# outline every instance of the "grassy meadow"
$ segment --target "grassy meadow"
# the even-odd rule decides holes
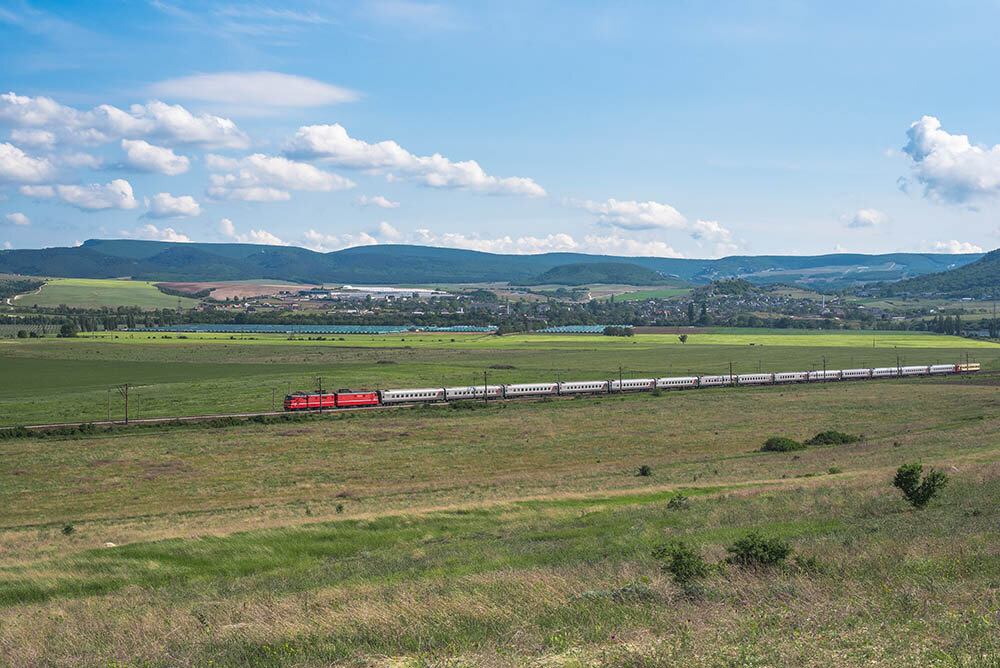
[[[568,399],[331,415],[267,425],[125,429],[70,439],[6,440],[0,475],[0,662],[15,666],[498,666],[772,666],[895,665],[994,667],[1000,662],[1000,380],[983,376]],[[679,586],[651,555],[666,539],[683,538],[710,562],[722,561],[730,544],[751,528],[788,541],[795,551],[785,566],[756,569],[720,565],[695,587]],[[926,510],[912,510],[889,483],[898,464],[917,460],[947,472],[951,482]],[[795,453],[761,453],[758,447],[771,434],[803,439],[831,427],[861,436],[856,444],[814,447]],[[690,498],[686,509],[669,503],[679,489]]]
[[[37,306],[50,308],[64,305],[75,308],[93,308],[125,306],[133,306],[146,309],[177,308],[179,301],[182,308],[191,308],[197,305],[197,299],[175,297],[160,292],[152,282],[106,279],[59,278],[48,280],[39,290],[17,297],[17,304],[20,308]]]
[[[324,388],[380,389],[482,383],[484,370],[490,383],[503,383],[616,377],[620,366],[624,375],[636,377],[717,373],[754,371],[813,369],[831,368],[941,362],[980,361],[987,368],[1000,368],[1000,345],[934,334],[895,332],[787,332],[780,330],[714,330],[690,335],[685,345],[675,335],[643,334],[627,338],[581,335],[512,335],[406,333],[392,336],[294,337],[271,335],[100,333],[77,339],[0,340],[0,425],[107,420],[110,399],[112,417],[124,415],[122,399],[109,387],[127,382],[135,388],[130,394],[130,417],[173,416],[272,409],[289,391],[315,389],[321,377]]]

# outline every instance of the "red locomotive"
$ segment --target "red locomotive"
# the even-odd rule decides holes
[[[340,408],[370,406],[379,406],[379,396],[377,392],[371,391],[364,391],[356,392],[348,390],[340,390],[336,392],[308,393],[296,392],[285,397],[284,406],[285,411],[316,410],[331,408]]]

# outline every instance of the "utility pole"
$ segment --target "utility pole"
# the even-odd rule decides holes
[[[826,358],[827,357],[823,356],[823,382],[826,382]]]
[[[488,386],[487,375],[488,373],[485,369],[483,373],[484,379],[484,403],[488,403]]]
[[[111,420],[111,387],[108,388],[107,405],[108,422],[110,426]]]
[[[622,368],[623,367],[619,366],[619,393],[623,392],[623,385]]]
[[[125,384],[117,388],[119,392],[124,399],[124,424],[128,425],[128,398],[129,384],[125,382]]]
[[[275,388],[273,387],[271,388],[272,398],[272,409],[271,407],[272,413],[275,409]]]

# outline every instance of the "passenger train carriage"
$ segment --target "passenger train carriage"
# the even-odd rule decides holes
[[[978,372],[981,368],[979,363],[844,369],[722,375],[531,383],[365,391],[342,390],[310,393],[296,392],[285,397],[284,406],[285,411],[316,410],[402,404],[472,400],[491,400],[588,394],[612,394],[658,390],[678,390],[702,388],[841,381],[939,375]]]

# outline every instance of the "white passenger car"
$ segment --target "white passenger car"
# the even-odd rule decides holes
[[[662,389],[681,389],[696,388],[698,385],[698,377],[694,376],[688,377],[667,377],[656,379],[656,387]]]
[[[381,392],[381,402],[384,404],[441,401],[445,399],[445,392],[444,388],[423,388],[420,389],[385,390]]]
[[[871,377],[872,373],[871,369],[863,368],[856,369],[847,369],[841,370],[841,377],[844,379],[866,379]]]
[[[449,401],[469,399],[483,399],[485,395],[488,399],[498,398],[502,398],[503,390],[503,386],[499,385],[492,385],[486,386],[481,385],[477,386],[445,387],[445,399]]]
[[[839,380],[840,378],[840,370],[819,370],[817,371],[810,371],[808,375],[810,381]]]
[[[780,372],[774,374],[774,382],[777,383],[804,382],[808,380],[808,373],[804,371],[798,372]]]
[[[558,394],[564,394],[597,393],[605,393],[608,391],[609,381],[582,381],[564,382],[558,384]]]
[[[879,378],[896,377],[900,375],[898,367],[881,367],[872,369],[872,378]]]
[[[956,365],[939,364],[929,366],[929,372],[932,374],[940,374],[953,373],[956,369]]]
[[[558,392],[558,383],[531,383],[527,384],[504,385],[504,397],[511,398],[523,396],[537,396],[556,395]]]
[[[616,380],[611,381],[611,392],[638,391],[647,391],[654,388],[656,381],[652,378],[644,379],[624,379],[620,381]]]
[[[912,376],[925,375],[929,373],[929,366],[904,366],[901,370],[901,376]]]
[[[735,380],[735,376],[725,375],[720,376],[701,376],[699,379],[699,387],[730,386],[734,384]]]
[[[767,373],[758,373],[756,374],[743,374],[737,375],[737,384],[742,385],[755,385],[770,384],[774,382],[774,378],[773,374]]]

